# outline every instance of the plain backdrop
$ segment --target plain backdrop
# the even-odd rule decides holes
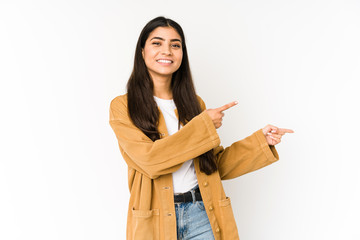
[[[277,148],[281,160],[258,171],[224,182],[226,192],[231,198],[241,240],[360,240],[360,227],[359,126],[360,32],[360,2],[355,0],[287,0],[191,1],[130,1],[108,0],[17,1],[0,0],[0,11],[0,233],[0,240],[125,240],[127,207],[129,195],[127,181],[127,167],[121,156],[114,133],[108,124],[110,100],[123,93],[132,68],[135,46],[141,30],[148,21],[160,15],[171,18],[181,25],[185,33],[193,76],[198,94],[203,98],[209,108],[215,108],[234,100],[240,102],[237,106],[227,111],[222,127],[218,130],[223,147],[242,139],[268,124],[293,129],[296,133],[285,135]]]

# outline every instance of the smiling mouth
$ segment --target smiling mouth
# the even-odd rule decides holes
[[[169,60],[159,59],[161,60],[156,60],[157,62],[162,63],[173,63],[173,61]]]

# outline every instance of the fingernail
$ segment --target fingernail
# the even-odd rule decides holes
[[[270,131],[273,133],[274,133],[277,131],[275,130]]]
[[[238,104],[238,101],[235,101],[235,104]]]

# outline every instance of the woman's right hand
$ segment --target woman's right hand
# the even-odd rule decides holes
[[[221,107],[214,109],[208,109],[206,110],[208,114],[212,120],[215,127],[216,128],[217,128],[221,127],[222,123],[222,119],[224,116],[223,110],[224,111],[234,106],[239,102],[235,101],[230,103],[229,103]]]

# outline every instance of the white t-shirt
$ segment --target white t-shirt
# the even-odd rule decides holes
[[[182,167],[172,174],[173,180],[173,185],[174,193],[183,193],[188,191],[195,187],[198,183],[193,162],[193,159],[191,159],[185,162],[184,162]],[[161,99],[155,96],[154,98],[164,117],[168,132],[170,136],[178,131],[178,119],[175,113],[176,106],[173,100],[169,100]]]

